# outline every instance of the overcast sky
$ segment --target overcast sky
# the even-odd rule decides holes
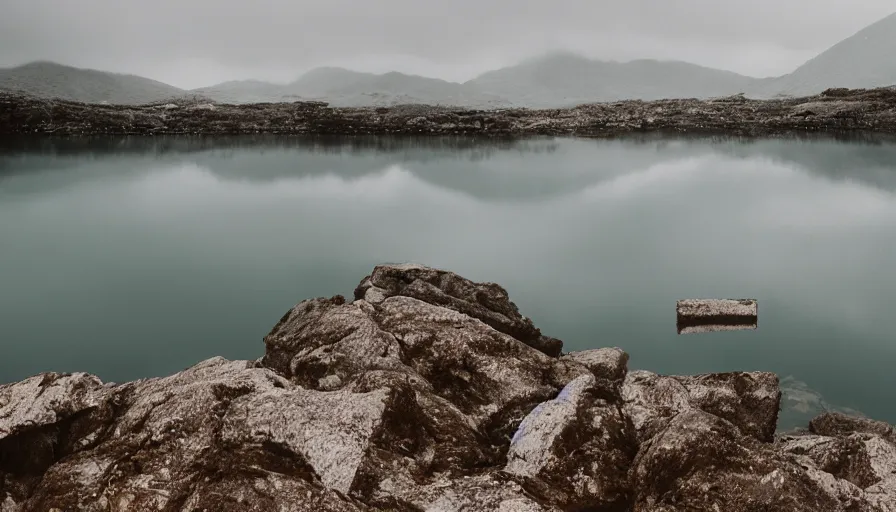
[[[188,89],[227,80],[252,78],[287,82],[314,66],[333,65],[374,72],[394,70],[463,82],[481,72],[553,50],[571,50],[595,58],[626,61],[637,58],[678,59],[755,76],[770,76],[786,73],[828,47],[895,11],[894,0],[342,0],[0,0],[0,68],[37,60],[51,60],[70,65],[139,74]]]

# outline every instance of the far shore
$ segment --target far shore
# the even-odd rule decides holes
[[[264,103],[235,105],[182,100],[138,106],[89,104],[37,98],[18,94],[0,93],[0,135],[76,136],[87,135],[233,135],[260,134],[315,135],[387,135],[410,136],[453,135],[488,137],[567,136],[605,138],[634,134],[655,133],[763,137],[808,134],[896,134],[896,88],[862,90],[830,89],[813,97],[759,100],[736,96],[706,100],[680,99],[589,104],[565,109],[527,109],[521,108],[484,110],[422,105],[399,105],[387,107],[334,108],[322,102]]]

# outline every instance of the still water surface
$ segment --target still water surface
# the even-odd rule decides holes
[[[167,374],[209,357],[254,358],[264,353],[261,339],[288,308],[304,298],[346,294],[378,263],[412,261],[452,270],[472,279],[498,282],[545,333],[563,339],[567,350],[620,345],[631,354],[630,366],[666,373],[767,370],[779,373],[790,390],[781,423],[804,421],[821,407],[851,408],[896,423],[896,144],[816,141],[669,140],[477,142],[460,139],[356,139],[352,141],[263,138],[175,139],[7,140],[0,151],[0,382],[14,381],[41,371],[88,371],[112,381]],[[675,327],[675,300],[688,297],[757,298],[760,306],[759,330],[678,336]]]

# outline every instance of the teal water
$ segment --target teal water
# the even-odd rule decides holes
[[[255,358],[264,353],[261,339],[288,308],[304,298],[350,293],[377,262],[413,261],[452,270],[472,279],[498,282],[545,333],[563,339],[567,350],[619,345],[631,353],[631,366],[672,374],[754,369],[774,371],[823,396],[823,401],[896,423],[896,144],[798,140],[748,142],[735,139],[541,140],[514,143],[443,139],[312,140],[267,138],[159,139],[111,139],[3,141],[0,161],[0,382],[14,381],[41,371],[87,371],[116,382],[172,373],[208,357]],[[675,327],[675,300],[688,297],[757,298],[759,330],[678,336]]]

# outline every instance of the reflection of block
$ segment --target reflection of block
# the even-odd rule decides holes
[[[677,301],[677,328],[679,334],[686,334],[707,332],[756,329],[758,322],[758,302],[753,299],[686,299]]]

